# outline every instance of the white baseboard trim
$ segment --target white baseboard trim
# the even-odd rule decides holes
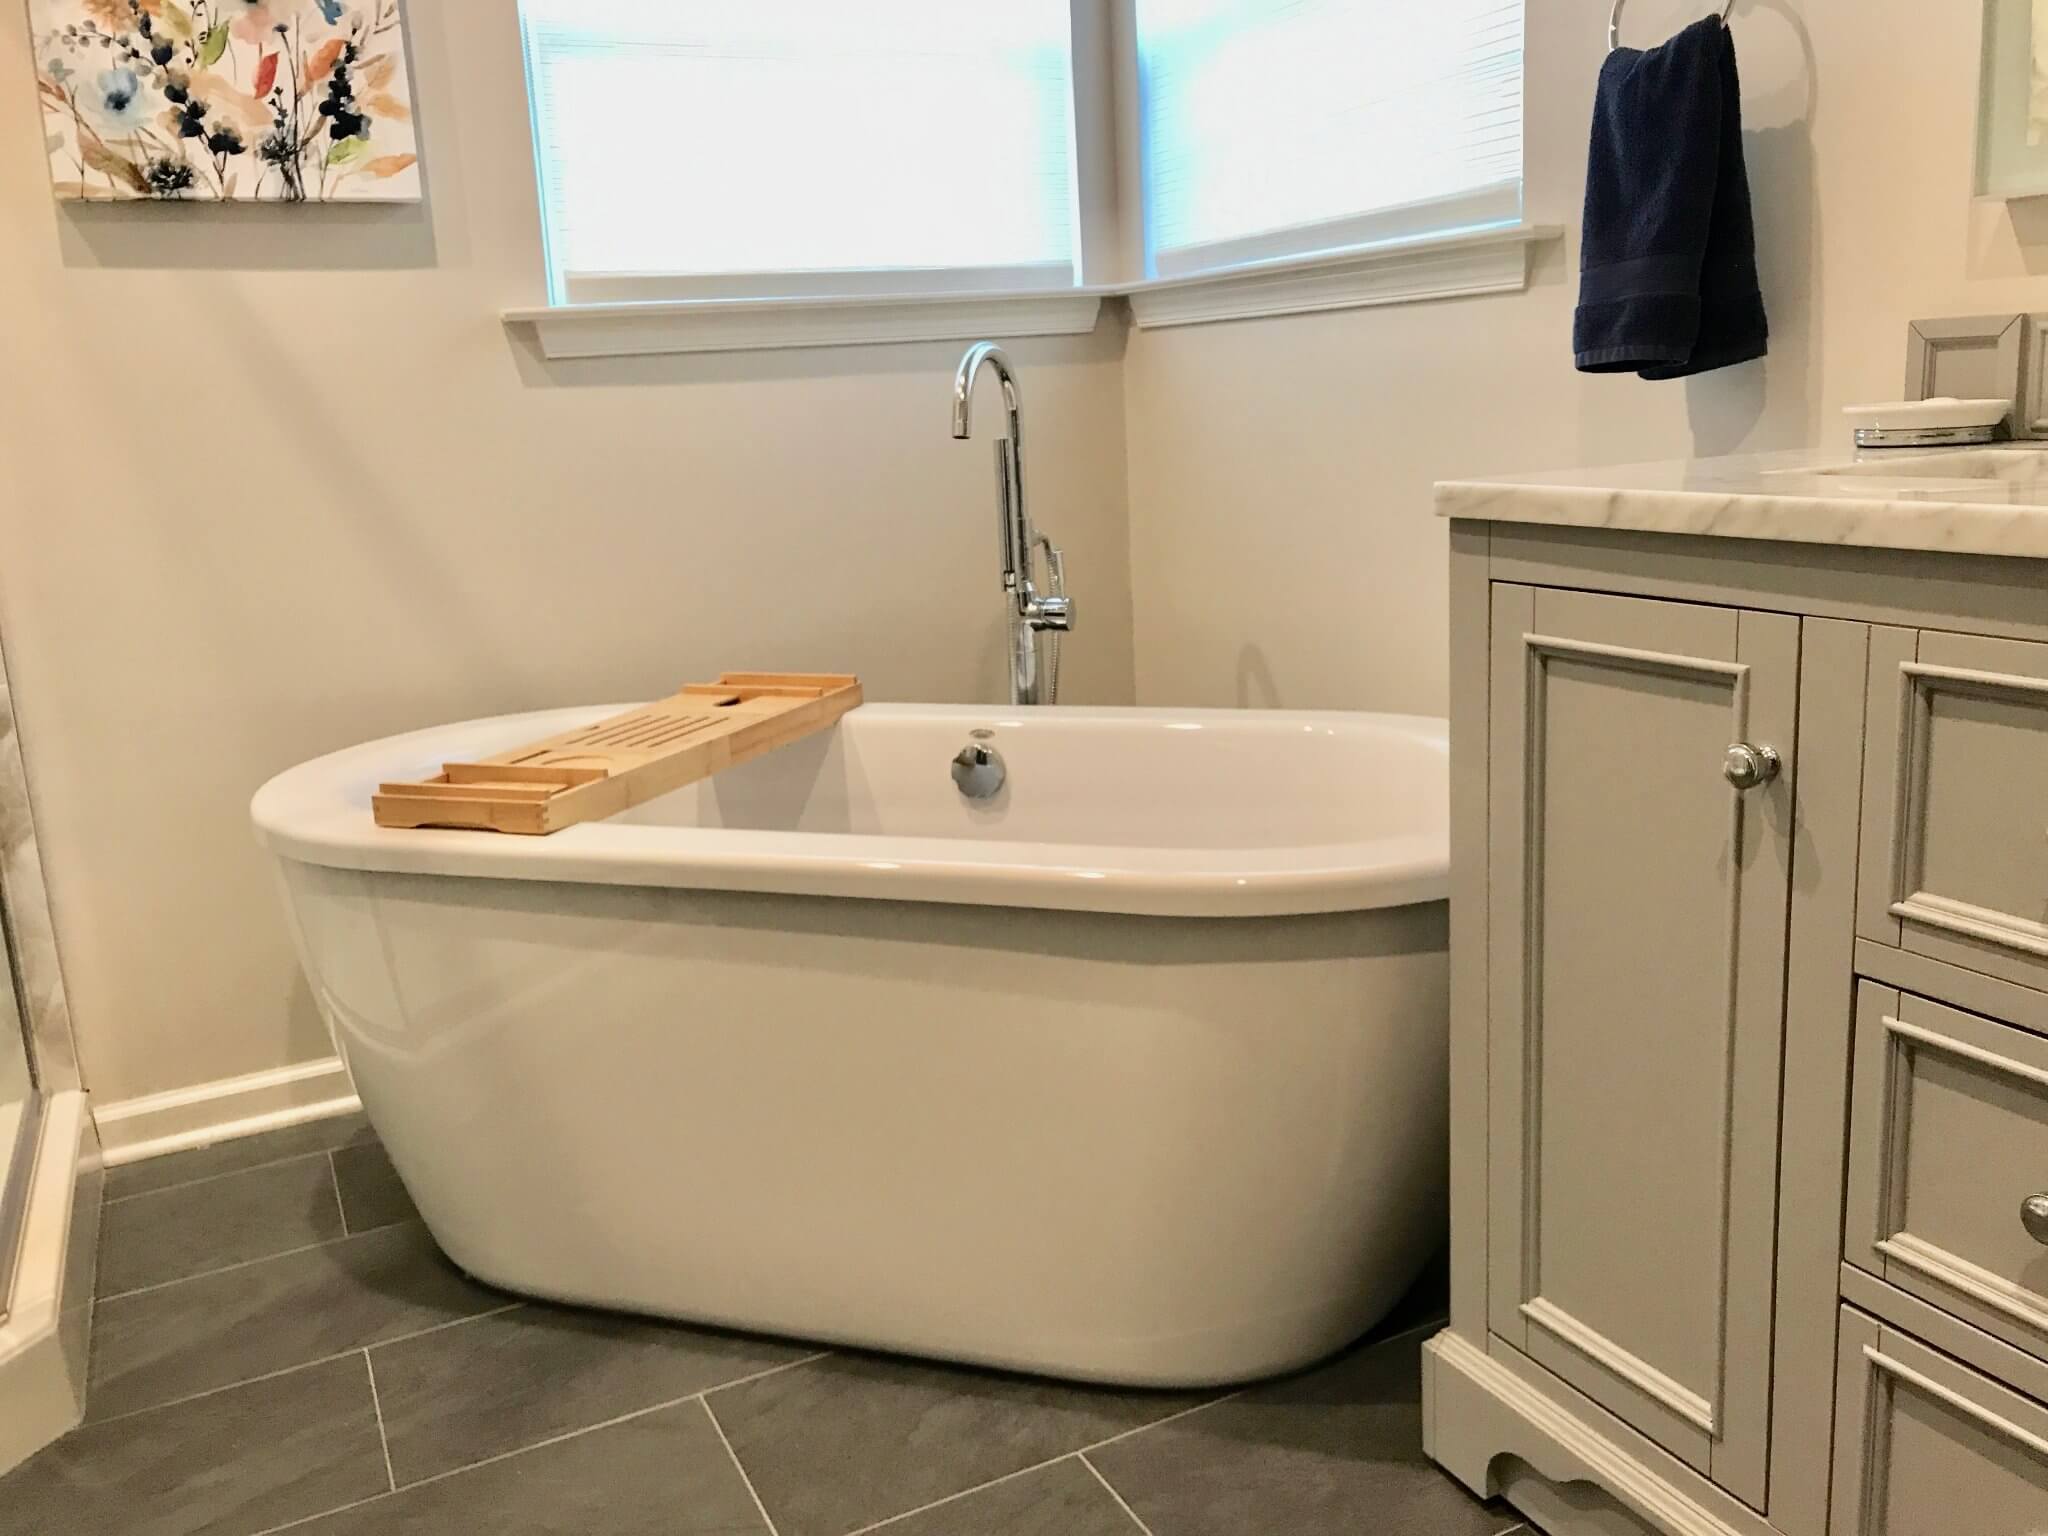
[[[114,1166],[356,1111],[361,1107],[344,1064],[337,1056],[104,1105],[94,1109],[106,1166]]]

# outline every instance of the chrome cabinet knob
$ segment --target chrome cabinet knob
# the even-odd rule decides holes
[[[1723,775],[1736,790],[1745,791],[1769,784],[1778,776],[1782,765],[1779,753],[1771,747],[1737,743],[1729,747],[1724,760]]]
[[[2020,1213],[2022,1223],[2029,1236],[2043,1245],[2048,1245],[2048,1193],[2038,1193],[2027,1196],[2021,1203]]]

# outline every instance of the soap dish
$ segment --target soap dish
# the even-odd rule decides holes
[[[1959,399],[1943,397],[1916,401],[1848,406],[1843,411],[1853,424],[1857,448],[1921,448],[1974,446],[1996,442],[2012,409],[2011,400],[1985,399]]]

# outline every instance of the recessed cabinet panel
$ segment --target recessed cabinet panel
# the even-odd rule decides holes
[[[2048,1529],[2048,1410],[1859,1312],[1844,1308],[1841,1330],[1831,1536],[2038,1536]]]
[[[1865,982],[1859,991],[1846,1258],[1859,1267],[2042,1358],[2048,1358],[2048,1038]],[[2038,1238],[2029,1229],[2026,1202],[2038,1198]]]
[[[1766,1447],[1780,1070],[1799,624],[1787,616],[1504,585],[1495,588],[1489,947],[1493,1260],[1488,1309],[1496,1332],[1737,1496],[1763,1507]],[[1778,775],[1744,792],[1723,776],[1733,744],[1775,750]]]
[[[1934,631],[1891,631],[1873,652],[1870,685],[1863,935],[2029,986],[2048,987],[2048,646]]]

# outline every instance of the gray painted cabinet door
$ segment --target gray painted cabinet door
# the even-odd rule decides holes
[[[1753,1507],[1764,1507],[1768,1447],[1776,1173],[1800,627],[1793,616],[1501,584],[1493,592],[1489,813],[1489,1319],[1493,1331]],[[1784,764],[1775,781],[1741,793],[1723,777],[1725,755],[1733,743],[1776,748]]]

